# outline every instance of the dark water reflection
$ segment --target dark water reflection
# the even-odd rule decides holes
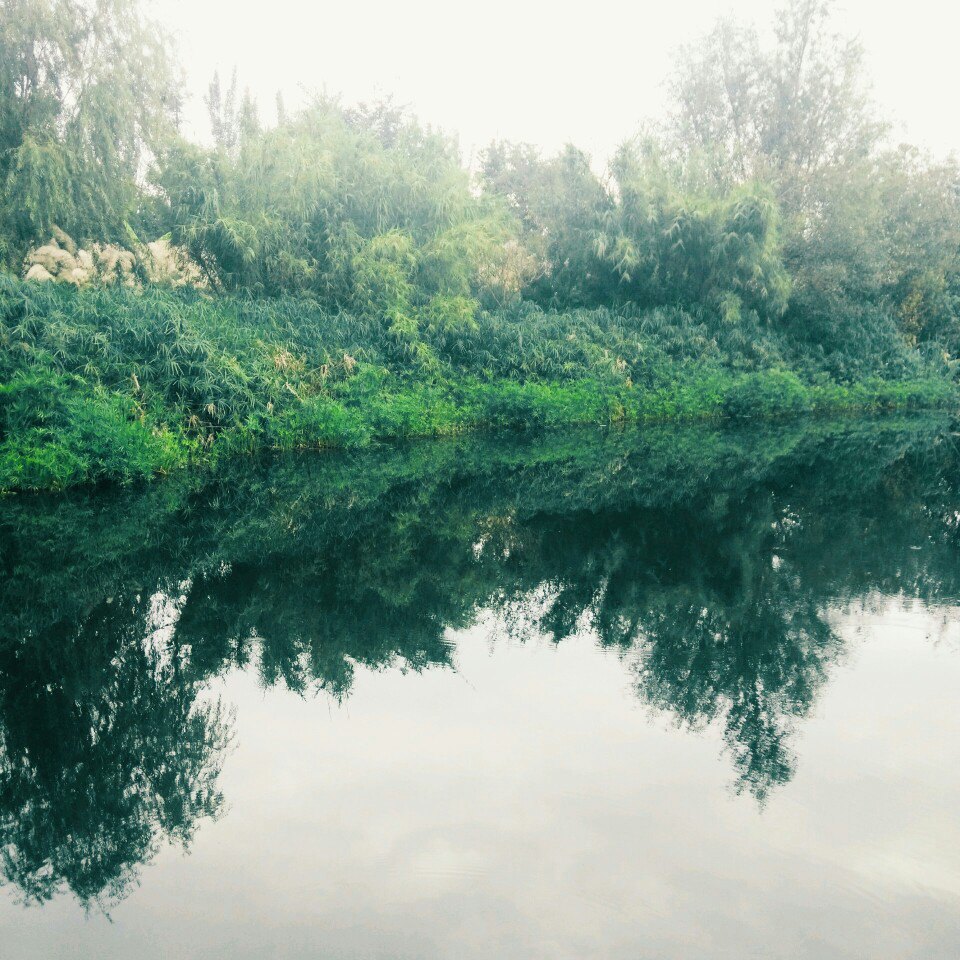
[[[580,644],[615,662],[636,706],[685,730],[717,733],[729,790],[757,816],[786,798],[799,764],[795,738],[847,656],[851,638],[836,625],[913,609],[949,629],[960,592],[960,448],[948,422],[925,419],[800,425],[730,431],[696,428],[431,443],[398,450],[230,464],[213,476],[170,479],[144,490],[7,500],[0,505],[0,845],[3,875],[18,912],[69,891],[80,904],[109,912],[135,888],[144,866],[170,844],[189,848],[197,832],[224,815],[222,771],[230,762],[236,716],[221,701],[222,680],[242,671],[326,711],[332,701],[348,701],[360,670],[458,668],[456,631],[480,630],[488,644]],[[406,955],[396,942],[385,942],[382,956]],[[690,955],[672,943],[655,956]],[[543,956],[574,955],[560,945]]]

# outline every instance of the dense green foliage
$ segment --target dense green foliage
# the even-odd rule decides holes
[[[169,224],[174,240],[184,245],[203,268],[217,290],[243,290],[257,294],[311,294],[329,308],[348,308],[380,316],[401,335],[414,329],[421,313],[437,322],[472,320],[470,301],[494,277],[510,234],[507,219],[471,194],[469,174],[461,167],[454,143],[442,135],[425,130],[389,109],[371,112],[346,111],[331,101],[319,100],[307,111],[271,130],[262,131],[250,120],[218,121],[218,146],[211,152],[182,144],[171,152],[157,178],[169,202]]]
[[[212,300],[195,292],[93,288],[81,291],[0,279],[0,489],[59,487],[102,478],[135,479],[190,462],[212,462],[223,454],[260,448],[351,447],[374,439],[458,433],[472,427],[538,428],[566,424],[690,418],[775,416],[808,411],[942,405],[955,401],[955,389],[891,332],[873,348],[874,366],[861,369],[857,380],[836,380],[817,354],[757,321],[746,335],[742,326],[711,324],[674,307],[634,314],[600,308],[556,313],[527,304],[479,314],[475,324],[460,328],[428,325],[412,342],[365,314],[327,313],[313,301],[296,298],[266,300],[224,296]]]
[[[134,0],[5,0],[0,5],[0,262],[16,267],[31,245],[47,240],[55,226],[82,239],[125,241],[146,203],[141,176],[144,162],[174,135],[180,102],[179,73],[166,35],[141,17]]]
[[[204,279],[199,292],[54,291],[3,279],[0,305],[0,489],[70,484],[100,477],[136,478],[236,449],[356,444],[372,438],[454,432],[477,425],[533,425],[672,417],[781,414],[813,409],[949,402],[960,345],[960,180],[956,167],[889,144],[865,91],[859,48],[830,31],[827,3],[793,0],[778,14],[773,47],[765,50],[755,33],[725,22],[678,60],[669,122],[625,141],[601,175],[573,145],[552,159],[523,144],[493,143],[474,172],[463,168],[455,140],[418,123],[388,102],[351,109],[326,96],[265,126],[251,97],[215,78],[206,97],[214,143],[190,144],[177,133],[180,91],[169,42],[130,0],[3,0],[0,17],[0,264],[20,275],[28,248],[58,236],[62,243],[112,241],[143,251],[143,242],[166,236],[190,255]]]
[[[827,342],[840,340],[850,353],[863,312],[891,318],[910,342],[928,342],[957,355],[957,285],[960,278],[960,171],[953,159],[939,163],[908,147],[892,145],[869,97],[859,44],[835,34],[830,26],[830,3],[823,0],[795,0],[776,13],[774,46],[765,50],[756,31],[722,21],[709,37],[684,52],[673,79],[675,106],[668,140],[681,163],[698,167],[719,190],[761,181],[771,188],[782,214],[783,262],[794,282],[787,322],[810,328],[811,337]]]
[[[207,693],[214,679],[240,667],[298,694],[347,697],[358,671],[395,664],[414,670],[452,665],[448,628],[467,628],[493,612],[498,630],[519,641],[547,633],[558,643],[589,629],[604,648],[621,657],[637,697],[682,725],[722,728],[737,786],[761,799],[794,774],[793,730],[815,706],[846,645],[834,625],[837,610],[865,602],[880,607],[886,597],[925,603],[933,616],[955,617],[960,590],[958,452],[946,418],[814,422],[718,429],[702,426],[570,432],[529,439],[475,437],[342,454],[226,463],[210,477],[187,474],[139,490],[75,491],[59,496],[7,498],[0,510],[0,871],[27,900],[46,900],[66,886],[85,904],[121,897],[164,841],[187,843],[200,823],[223,809],[217,782],[233,722]]]

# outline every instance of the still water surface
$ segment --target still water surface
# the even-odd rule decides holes
[[[700,428],[433,443],[368,453],[234,464],[213,477],[173,479],[141,490],[2,502],[0,622],[0,941],[3,958],[743,958],[957,958],[960,948],[960,451],[949,422],[922,419],[718,431]]]

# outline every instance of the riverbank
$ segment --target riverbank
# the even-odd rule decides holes
[[[427,315],[404,327],[344,313],[330,315],[308,299],[209,298],[190,291],[95,289],[79,291],[0,278],[0,490],[59,489],[100,480],[129,482],[259,449],[351,448],[378,440],[447,435],[483,428],[535,430],[577,424],[735,418],[772,418],[810,414],[948,407],[958,402],[957,390],[946,369],[908,348],[899,336],[873,334],[867,354],[828,354],[805,343],[803,331],[709,321],[681,310],[549,312],[524,304],[441,323]]]

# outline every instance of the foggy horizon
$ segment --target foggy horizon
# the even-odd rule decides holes
[[[783,5],[751,1],[680,0],[668,9],[622,11],[617,3],[594,4],[590,21],[534,2],[488,4],[473,24],[433,0],[421,0],[398,7],[378,0],[331,10],[305,9],[294,0],[276,0],[267,19],[257,16],[255,4],[238,5],[248,15],[226,20],[217,3],[157,0],[146,9],[174,36],[185,73],[184,132],[204,142],[209,139],[209,123],[203,97],[215,71],[226,86],[235,68],[240,90],[248,86],[266,123],[274,122],[276,93],[282,93],[287,109],[296,109],[317,92],[339,97],[347,105],[389,98],[426,124],[458,138],[463,159],[469,164],[493,139],[530,143],[550,155],[569,143],[589,152],[596,166],[603,166],[617,146],[646,122],[662,119],[668,107],[667,82],[680,48],[701,39],[724,17],[757,28],[763,40],[771,39],[774,12]],[[943,159],[960,149],[960,119],[949,119],[937,91],[945,91],[953,75],[950,45],[960,23],[960,12],[928,0],[912,5],[910,17],[860,0],[832,4],[831,27],[837,34],[860,42],[878,116],[890,124],[889,142],[910,144]],[[294,19],[302,25],[293,34],[288,27]]]

